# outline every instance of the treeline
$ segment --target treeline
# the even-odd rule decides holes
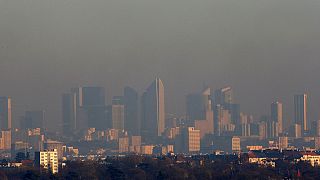
[[[212,162],[210,159],[197,159],[177,157],[173,158],[165,157],[157,158],[138,156],[129,156],[127,157],[110,157],[103,161],[73,161],[67,162],[65,167],[60,169],[59,173],[54,175],[46,171],[40,171],[34,168],[4,169],[0,169],[0,179],[65,179],[69,180],[88,179],[104,179],[109,180],[134,179],[141,180],[184,179],[196,180],[219,179],[223,180],[230,179],[300,179],[320,179],[320,169],[316,167],[311,167],[309,164],[301,162],[296,164],[285,162],[277,162],[277,168],[267,167],[260,167],[257,165],[245,163],[233,162],[229,162],[221,160]]]

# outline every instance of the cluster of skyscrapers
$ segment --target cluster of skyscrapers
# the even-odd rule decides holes
[[[149,137],[145,140],[153,140],[162,135],[165,127],[165,114],[164,91],[164,87],[162,82],[160,79],[156,79],[146,90],[140,99],[137,92],[133,88],[127,87],[124,88],[123,96],[113,96],[111,105],[106,105],[105,100],[105,89],[102,87],[84,87],[72,88],[70,93],[65,93],[62,98],[63,124],[63,131],[65,135],[70,135],[75,132],[90,128],[94,128],[98,130],[113,129],[124,130],[133,135],[143,135],[143,137]]]
[[[186,97],[186,116],[180,117],[165,115],[164,88],[163,82],[157,78],[146,90],[141,97],[133,88],[125,87],[122,96],[114,96],[110,105],[105,105],[105,90],[101,87],[81,87],[71,89],[71,92],[63,95],[63,129],[65,135],[90,128],[95,128],[95,130],[114,129],[123,131],[133,136],[141,136],[144,143],[151,144],[171,144],[176,144],[175,148],[179,149],[188,148],[180,152],[200,151],[200,146],[208,150],[212,144],[223,144],[223,142],[231,141],[239,142],[235,138],[240,137],[247,140],[249,146],[257,140],[269,140],[286,137],[290,137],[299,138],[309,136],[316,136],[319,131],[316,127],[320,126],[318,121],[315,121],[316,125],[311,131],[309,128],[310,124],[307,119],[307,94],[294,95],[294,121],[284,121],[283,116],[283,104],[279,101],[275,101],[271,103],[270,111],[269,115],[262,116],[258,119],[254,119],[253,116],[241,112],[240,104],[234,102],[232,87],[226,87],[213,90],[208,87],[203,89],[203,91],[189,94]]]
[[[241,136],[250,136],[257,135],[263,138],[273,138],[281,136],[285,136],[300,137],[316,135],[316,128],[310,129],[309,127],[311,123],[307,120],[307,94],[294,95],[294,122],[288,120],[284,123],[283,114],[283,106],[281,102],[275,101],[271,104],[270,115],[265,115],[258,119],[254,119],[252,115],[247,115],[240,111],[240,104],[233,103],[233,93],[231,87],[226,87],[212,91],[207,87],[202,93],[194,93],[187,96],[187,116],[186,116],[188,124],[194,126],[198,129],[202,130],[201,137],[205,134],[211,133],[217,136],[228,136],[232,135]],[[319,122],[315,121],[313,122],[317,124]]]
[[[79,139],[93,140],[92,134],[98,133],[97,138],[106,137],[110,140],[128,137],[141,138],[141,144],[148,145],[156,145],[161,144],[171,148],[174,144],[175,149],[180,152],[200,152],[212,151],[215,146],[217,150],[227,142],[231,144],[239,144],[232,149],[240,150],[240,140],[248,145],[252,145],[262,140],[276,140],[288,144],[288,138],[320,137],[320,121],[307,121],[307,94],[294,95],[294,117],[292,121],[283,119],[283,104],[279,101],[271,102],[270,114],[257,119],[250,115],[241,112],[240,104],[234,102],[232,87],[226,87],[213,90],[208,87],[199,92],[186,95],[186,115],[182,117],[173,116],[165,113],[165,89],[162,81],[157,77],[146,89],[144,93],[140,96],[136,90],[130,87],[125,87],[121,96],[114,96],[111,102],[107,105],[104,87],[77,87],[62,95],[62,135],[71,141]],[[20,121],[20,128],[26,130],[28,140],[21,138],[17,146],[24,143],[35,144],[40,151],[44,146],[39,146],[38,141],[44,142],[45,122],[45,111],[27,111]],[[12,136],[12,126],[11,97],[0,97],[0,127],[1,131],[0,144],[0,149],[8,149],[16,142],[11,142]],[[320,148],[320,138],[316,138],[319,142]],[[35,139],[34,143],[29,139]],[[15,133],[20,131],[14,129]],[[129,150],[129,145],[125,147]]]

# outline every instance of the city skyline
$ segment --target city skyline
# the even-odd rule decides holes
[[[242,96],[239,92],[244,91],[240,89],[236,89],[236,93],[234,95],[234,99],[242,104],[242,109],[244,112],[252,114],[257,118],[262,115],[268,115],[268,107],[270,103],[274,99],[282,101],[286,105],[283,109],[283,117],[292,121],[293,121],[294,117],[294,103],[291,97],[297,94],[302,94],[304,93],[309,94],[309,115],[308,115],[310,119],[318,119],[320,113],[316,110],[318,105],[320,108],[320,100],[319,102],[315,99],[318,93],[311,94],[310,91],[303,91],[295,90],[290,92],[286,95],[278,96],[277,97],[273,96],[265,103],[259,101],[254,103],[259,109],[258,111],[254,111],[253,108],[248,108],[249,103],[244,100],[240,100]],[[40,105],[36,102],[30,103],[22,103],[20,99],[25,99],[26,97],[19,98],[9,93],[5,93],[1,96],[15,97],[12,105],[14,114],[13,118],[15,122],[23,115],[26,110],[42,110],[46,111],[48,124],[50,127],[55,129],[58,128],[56,123],[52,121],[57,119],[57,114],[61,117],[60,99],[54,98],[57,104],[53,104],[46,102],[42,102],[42,105]],[[168,103],[166,109],[168,113],[172,114],[176,114],[179,116],[185,116],[185,102],[184,97],[192,91],[189,91],[174,97],[174,99],[183,99],[178,102],[182,103]],[[119,95],[123,95],[121,90],[113,94],[109,91],[107,86],[103,88],[105,88],[106,98],[106,102],[110,103],[113,96]],[[173,90],[168,90],[169,92],[166,97],[166,101],[172,101],[172,94],[169,93]],[[140,96],[143,92],[143,87],[135,87]],[[194,91],[198,91],[203,84],[200,84]],[[209,86],[212,87],[225,87],[229,85],[215,86]],[[61,96],[62,92],[58,92],[56,96]],[[91,85],[80,86],[83,87],[88,87]],[[250,91],[254,94],[257,94],[257,92]],[[123,85],[122,88],[126,86],[129,85]],[[63,125],[59,124],[59,128]],[[70,88],[69,86],[65,92]]]
[[[101,89],[96,91],[100,93],[99,97],[100,96],[103,100],[99,102],[101,107],[103,106],[112,105],[113,99],[114,98],[124,98],[125,92],[124,90],[130,88],[134,91],[136,91],[132,88],[127,86],[123,88],[123,93],[118,96],[113,96],[109,101],[111,102],[107,102],[108,98],[103,94],[107,92],[107,91],[104,87],[98,86],[80,86],[82,87],[75,88],[71,88],[71,93],[62,93],[62,97],[69,95],[69,94],[73,96],[69,101],[73,101],[72,103],[82,103],[82,105],[84,101],[82,97],[80,102],[80,100],[79,99],[75,101],[74,97],[75,98],[79,98],[79,95],[76,94],[83,91],[81,90],[84,89],[88,89],[97,88]],[[224,107],[228,109],[234,107],[231,105],[237,105],[241,104],[241,112],[243,113],[247,113],[251,115],[254,115],[254,118],[256,121],[261,117],[269,114],[267,108],[263,111],[267,112],[257,116],[255,112],[251,111],[252,112],[247,112],[243,111],[243,104],[246,104],[241,102],[236,102],[236,104],[233,104],[234,99],[234,89],[230,86],[225,86],[224,88],[220,88],[212,90],[211,100],[214,100],[213,103],[216,104],[216,101],[213,99],[217,99],[217,95],[218,91],[228,90],[225,92],[229,92],[229,88],[231,93],[227,98],[231,103],[228,107]],[[282,105],[282,101],[280,102],[280,98],[272,103],[280,103],[282,114],[281,112],[282,121],[290,124],[295,122],[296,117],[294,113],[288,116],[293,118],[288,118],[287,113],[285,115],[284,110],[285,109],[290,111],[294,111],[295,107],[294,108],[295,100],[297,98],[292,98],[294,99],[291,99],[293,106],[293,107],[288,106],[286,103],[283,109]],[[185,117],[187,120],[188,113],[187,109],[182,113],[181,114],[173,112],[170,112],[170,111],[166,104],[165,109],[167,113],[169,111],[166,115],[174,114],[178,117]],[[134,109],[139,112],[138,117],[140,118],[137,120],[138,124],[141,118],[140,114],[141,108],[139,104],[138,99],[141,101],[140,96],[142,97],[143,93],[141,93],[135,92],[137,97],[137,104],[138,102],[137,108],[139,109]],[[21,122],[21,117],[23,117],[23,115],[18,116],[13,115],[13,124],[15,124],[15,127],[19,127]],[[310,118],[309,114],[311,114],[312,110],[309,106],[310,103],[308,101],[308,118],[306,123],[310,126],[312,122],[318,120]],[[39,108],[41,109],[25,109],[24,113],[25,112],[33,112],[42,111],[44,112],[49,110],[44,110],[44,108]],[[53,130],[59,130],[63,129],[64,125],[64,121],[63,118],[62,118],[59,121],[60,125]],[[47,125],[47,122],[49,125],[49,130],[50,128],[50,123],[46,118],[43,123]],[[184,95],[184,97],[188,96],[189,95],[197,95],[194,93]],[[100,101],[97,96],[94,101]],[[124,105],[124,99],[121,99],[122,103],[120,104]],[[80,109],[78,108],[75,105],[71,106],[76,109]],[[181,106],[188,107],[186,106],[188,105],[184,104],[179,105]],[[63,106],[64,99],[63,97],[61,102]],[[231,117],[232,116],[238,116],[236,115],[235,115],[230,112]],[[75,121],[73,126],[76,127],[76,123],[79,123]],[[73,113],[75,117],[76,115],[77,117],[77,113]],[[63,116],[63,111],[60,112],[62,113],[61,118]],[[82,123],[82,127],[84,126],[83,122],[79,122],[81,123]],[[296,93],[293,97],[297,97]],[[240,117],[232,117],[237,119]],[[307,96],[306,92],[303,95]],[[221,95],[222,98],[225,95]],[[125,113],[125,110],[123,110],[123,113]],[[272,112],[271,114],[271,119],[272,117]],[[13,107],[13,111],[15,112],[14,109]],[[94,111],[92,112],[96,114]],[[285,127],[283,128],[287,128],[289,127]],[[168,96],[168,94],[165,95]],[[216,115],[216,113],[213,114]],[[79,104],[77,105],[80,106]],[[96,126],[91,126],[94,127]]]
[[[124,130],[131,135],[141,135],[144,142],[157,142],[160,136],[164,136],[172,128],[182,126],[193,127],[200,132],[200,139],[204,138],[209,134],[217,136],[228,136],[239,135],[245,137],[257,135],[264,139],[285,136],[303,137],[316,134],[320,130],[316,129],[320,120],[313,120],[306,117],[309,112],[307,100],[307,94],[297,94],[292,97],[294,104],[294,120],[283,118],[283,103],[278,100],[272,102],[269,114],[255,117],[242,111],[241,103],[234,101],[234,89],[230,86],[216,89],[212,89],[207,87],[199,93],[193,93],[186,95],[186,112],[182,117],[165,114],[165,87],[161,79],[156,78],[148,87],[141,96],[133,89],[129,87],[124,87],[122,96],[113,96],[111,104],[106,103],[105,93],[106,89],[100,86],[93,86],[75,87],[71,88],[70,93],[62,93],[61,97],[61,105],[63,113],[62,118],[62,126],[58,131],[63,133],[67,137],[71,137],[89,128],[94,128],[93,131],[111,129],[122,131]],[[13,128],[31,129],[38,128],[48,130],[47,122],[45,118],[45,111],[41,110],[26,111],[25,114],[17,123],[21,125]],[[11,118],[11,97],[1,97],[3,106],[10,108],[2,109],[2,117],[7,117],[7,121],[12,123]],[[177,119],[169,123],[170,116]],[[131,115],[136,115],[136,117],[130,117],[127,110],[129,110]],[[182,120],[183,124],[178,124],[178,119]],[[11,128],[3,128],[4,131]],[[309,126],[313,125],[309,130]]]
[[[0,179],[107,179],[257,179],[261,178],[282,179],[320,178],[320,84],[317,78],[320,74],[320,22],[320,1],[310,0],[196,0],[160,0],[123,0],[119,1],[75,0],[42,0],[22,1],[0,0],[0,159]]]
[[[14,97],[13,106],[14,114],[23,115],[25,110],[42,109],[46,110],[46,117],[51,127],[56,127],[56,118],[60,116],[60,93],[69,91],[69,87],[88,86],[103,86],[107,90],[106,94],[109,100],[115,95],[120,95],[124,86],[134,87],[140,94],[154,77],[160,77],[166,83],[168,112],[184,115],[185,94],[198,91],[204,83],[216,88],[231,85],[235,91],[235,100],[241,102],[243,111],[260,115],[269,113],[270,100],[280,99],[284,104],[284,117],[293,118],[293,104],[291,95],[305,93],[310,94],[310,119],[319,119],[320,95],[320,85],[316,79],[319,75],[319,52],[320,42],[318,35],[320,27],[318,22],[319,12],[319,3],[315,1],[286,0],[280,1],[272,0],[267,2],[246,0],[229,2],[219,1],[182,2],[169,5],[165,2],[159,2],[142,0],[132,7],[132,1],[125,0],[126,3],[103,1],[91,3],[84,0],[71,0],[69,4],[63,1],[36,0],[28,3],[5,1],[0,1],[0,21],[3,28],[0,32],[0,95]]]

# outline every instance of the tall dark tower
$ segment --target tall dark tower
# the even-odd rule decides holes
[[[28,128],[45,128],[44,123],[45,125],[45,111],[43,110],[37,110],[35,111],[26,111],[25,114],[24,120],[24,124],[23,128],[27,129]]]
[[[81,94],[79,94],[80,104],[79,104],[82,109],[87,113],[87,117],[88,119],[87,124],[89,128],[105,129],[107,125],[105,114],[105,108],[106,110],[105,101],[105,89],[102,87],[80,87],[79,92],[80,90]]]
[[[186,104],[187,108],[187,114],[188,126],[192,126],[196,128],[194,129],[200,130],[200,134],[201,138],[203,138],[205,134],[213,134],[214,132],[214,116],[212,108],[211,99],[211,90],[210,88],[206,88],[200,93],[194,93],[187,96]]]
[[[105,101],[105,89],[102,87],[79,87],[77,88],[72,88],[70,93],[63,94],[62,99],[63,131],[67,134],[71,134],[77,130],[81,130],[86,128],[91,127],[99,129],[105,129],[107,126],[106,110]]]
[[[77,111],[76,94],[74,93],[66,93],[62,95],[62,114],[63,128],[63,132],[65,135],[69,135],[73,133],[77,128]]]
[[[142,135],[145,139],[149,139],[151,140],[156,138],[162,135],[163,132],[165,127],[165,113],[164,92],[164,87],[162,82],[158,77],[147,89],[143,95],[142,100],[142,115],[143,113],[142,118],[141,131]]]
[[[12,128],[12,120],[11,103],[11,98],[9,97],[0,97],[0,130],[7,130]]]
[[[232,88],[228,86],[229,87],[226,87],[215,90],[214,95],[214,103],[215,105],[219,104],[223,106],[225,106],[227,104],[232,104],[233,102],[233,93]]]
[[[109,116],[109,117],[111,121],[111,126],[113,129],[124,130],[124,124],[125,114],[124,109],[123,96],[114,96],[112,100],[112,105],[109,106],[109,113],[111,113]]]
[[[271,121],[279,123],[278,124],[278,133],[282,133],[283,131],[283,112],[282,103],[281,103],[277,101],[271,104]]]
[[[295,124],[301,125],[301,130],[303,131],[307,131],[308,129],[307,112],[307,95],[305,94],[301,94],[299,95],[295,95],[294,98],[294,116]]]
[[[133,88],[129,87],[125,87],[124,90],[124,104],[125,118],[125,122],[124,124],[125,130],[133,134],[134,135],[140,135],[140,129],[139,110],[139,99],[138,94]]]

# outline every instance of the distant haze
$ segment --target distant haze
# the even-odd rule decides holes
[[[166,97],[167,112],[183,115],[185,111],[185,94],[201,90],[204,83],[214,88],[230,85],[234,88],[236,102],[240,103],[242,111],[253,114],[257,117],[263,114],[269,114],[271,101],[277,100],[284,101],[285,118],[292,118],[293,94],[307,92],[310,100],[311,120],[317,119],[320,108],[320,0],[314,0],[25,0],[0,0],[0,96],[9,96],[13,97],[15,121],[25,110],[42,109],[47,110],[47,120],[53,129],[58,128],[61,121],[61,94],[73,87],[84,85],[96,85],[105,87],[109,102],[112,95],[122,95],[122,88],[126,85],[136,88],[141,93],[155,77],[160,77],[164,82]]]

